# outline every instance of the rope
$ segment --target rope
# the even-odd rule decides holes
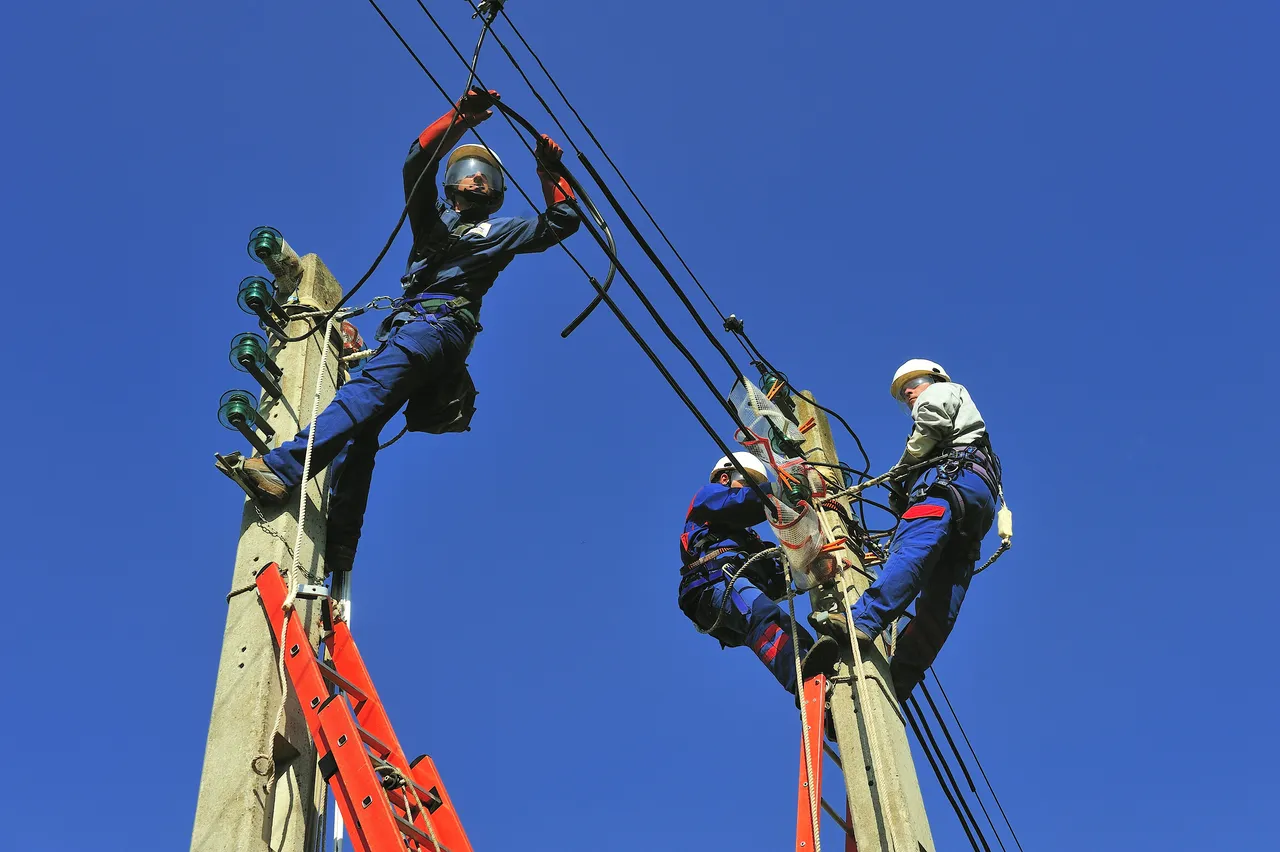
[[[289,568],[285,574],[288,590],[282,609],[284,613],[278,643],[278,674],[281,692],[281,698],[266,747],[269,752],[284,720],[288,694],[288,681],[286,667],[286,639],[289,622],[295,611],[294,607],[297,591],[295,580],[296,574],[301,571],[301,550],[305,529],[307,496],[315,438],[315,423],[320,410],[320,400],[324,386],[333,320],[325,322],[325,332],[321,344],[322,349],[308,430],[300,493],[295,542],[291,552],[292,560]],[[268,778],[266,792],[268,797],[272,793],[276,778],[273,771]],[[254,759],[265,758],[274,765],[274,759],[269,754],[261,753]]]
[[[848,589],[842,573],[837,573],[836,578],[837,584],[842,600],[849,629],[848,635],[852,649],[855,669],[853,680],[857,699],[862,711],[860,716],[866,729],[868,749],[877,786],[877,795],[880,805],[880,813],[885,822],[886,833],[891,847],[905,851],[910,848],[902,845],[895,836],[894,830],[895,822],[886,812],[887,800],[884,779],[888,776],[882,772],[883,763],[880,758],[878,741],[873,730],[872,713],[870,705],[865,696],[864,689],[865,669],[856,633]]]
[[[802,726],[802,743],[806,767],[807,790],[811,814],[815,852],[821,852],[820,829],[820,821],[818,803],[821,794],[816,790],[814,764],[808,735],[809,725],[802,687],[803,681],[802,666],[799,648],[795,638],[797,631],[794,602],[793,577],[789,563],[786,563],[786,587],[789,617],[791,621],[793,651],[796,673],[796,688]]]
[[[768,556],[774,556],[781,553],[781,547],[774,547],[756,554],[747,559],[739,569],[727,580],[725,593],[722,599],[716,619],[710,627],[704,630],[695,623],[695,629],[701,634],[706,635],[711,633],[718,628],[727,612],[732,600],[733,585],[740,578],[747,568],[758,560]],[[726,552],[730,552],[734,548],[722,548],[702,558],[706,559],[714,554],[721,555]]]

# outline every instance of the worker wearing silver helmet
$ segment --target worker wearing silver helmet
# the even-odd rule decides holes
[[[709,482],[696,492],[688,507],[680,543],[682,566],[678,597],[679,607],[701,631],[720,641],[722,647],[748,646],[786,690],[796,693],[795,651],[791,643],[795,641],[808,667],[828,667],[836,657],[830,652],[835,643],[828,638],[821,646],[822,653],[809,656],[815,642],[804,628],[794,623],[775,601],[785,595],[787,578],[777,559],[761,557],[748,565],[748,559],[772,547],[751,528],[767,520],[765,501],[755,487],[749,487],[739,467],[768,494],[768,470],[762,462],[749,452],[736,452],[732,458],[722,457],[711,470]]]
[[[914,425],[895,470],[899,475],[889,503],[901,519],[878,577],[851,609],[854,631],[860,640],[871,641],[899,617],[918,594],[915,616],[897,641],[891,668],[897,698],[904,700],[935,659],[955,623],[971,579],[983,539],[994,521],[1001,476],[999,461],[991,447],[983,417],[964,386],[952,381],[940,364],[922,359],[911,359],[898,368],[891,384],[891,395],[910,410]],[[907,470],[924,462],[934,462],[912,471]]]
[[[289,500],[302,483],[305,470],[313,477],[326,468],[332,467],[325,567],[343,572],[352,568],[365,514],[382,428],[403,408],[407,430],[439,433],[467,429],[476,393],[464,363],[479,330],[481,305],[500,274],[517,256],[545,251],[577,231],[581,221],[571,187],[559,166],[563,149],[544,134],[534,153],[547,209],[538,215],[495,216],[504,201],[505,185],[501,160],[484,145],[464,144],[452,151],[445,165],[444,200],[436,199],[434,183],[444,152],[461,141],[464,132],[491,117],[499,93],[472,89],[452,108],[414,138],[402,170],[407,215],[414,238],[402,282],[404,293],[378,331],[381,346],[358,374],[339,388],[333,402],[316,417],[314,443],[308,444],[309,427],[261,458],[245,459],[238,472],[258,503],[270,506]]]

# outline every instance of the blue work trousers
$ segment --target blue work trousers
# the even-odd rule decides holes
[[[381,351],[370,359],[359,373],[339,388],[332,402],[318,415],[311,464],[312,476],[333,464],[328,521],[328,542],[355,547],[359,540],[382,428],[414,395],[429,387],[432,381],[455,375],[464,363],[473,336],[458,319],[432,317],[408,322],[396,328]],[[291,489],[301,485],[308,432],[305,427],[296,437],[267,454],[263,460]]]
[[[802,658],[813,645],[813,639],[802,626],[793,624],[788,614],[764,592],[746,577],[740,577],[735,583],[720,624],[708,634],[727,647],[749,646],[785,690],[796,694],[796,680],[793,641],[797,642]],[[726,576],[720,580],[689,593],[689,599],[681,600],[681,608],[703,631],[711,628],[722,608],[726,606],[726,581],[740,563],[731,561],[724,565]]]
[[[953,628],[973,574],[981,541],[991,527],[995,513],[995,499],[985,482],[972,471],[962,470],[953,483],[964,504],[963,518],[958,519],[947,499],[929,494],[913,502],[904,513],[878,577],[851,608],[854,624],[872,637],[879,634],[898,618],[918,595],[915,617],[898,639],[892,663],[894,681],[901,700],[920,679],[937,656]]]

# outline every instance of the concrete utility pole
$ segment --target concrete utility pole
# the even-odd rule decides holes
[[[263,509],[263,520],[252,501],[245,500],[218,673],[191,845],[192,852],[310,852],[320,841],[320,820],[328,790],[317,772],[316,757],[305,722],[291,693],[280,732],[273,729],[281,698],[276,642],[252,586],[254,575],[272,561],[290,567],[297,528],[298,499],[281,508]],[[283,370],[280,401],[263,394],[260,411],[276,432],[273,446],[289,439],[310,419],[324,345],[330,345],[320,399],[321,408],[332,399],[342,369],[338,335],[321,331],[298,343],[270,343],[271,356]],[[285,307],[290,315],[311,307],[330,311],[342,297],[340,285],[314,253],[301,258],[281,240],[278,250],[262,260],[276,277],[277,300],[282,303],[295,294],[296,302]],[[308,583],[323,582],[328,471],[323,472],[306,487],[308,504],[301,544],[301,567]],[[319,636],[319,602],[299,598],[295,613],[315,642]],[[289,321],[286,332],[294,337],[310,328],[315,319]]]
[[[873,647],[862,644],[863,684],[856,685],[852,647],[845,641],[841,661],[829,684],[828,700],[839,748],[858,852],[934,852],[934,846],[905,729],[905,722],[894,695],[882,638]],[[803,448],[809,461],[830,464],[839,462],[826,414],[798,396],[792,397],[800,424],[813,417],[815,425],[804,436]],[[835,552],[851,604],[870,585],[864,570],[863,555],[849,546],[847,537],[843,548]],[[814,612],[845,609],[836,582],[810,590]],[[827,510],[821,514],[834,537],[847,536],[846,526],[839,512]],[[836,472],[827,468],[818,468],[828,478]],[[804,395],[814,400],[813,393],[806,391]]]

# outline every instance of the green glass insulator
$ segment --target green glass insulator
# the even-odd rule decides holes
[[[218,420],[226,429],[236,430],[236,423],[253,422],[257,407],[256,401],[253,395],[247,391],[241,390],[232,390],[227,392],[221,397],[218,412]]]
[[[261,226],[256,228],[251,232],[247,248],[249,255],[260,262],[264,262],[269,257],[278,257],[282,250],[283,238],[279,231],[269,226]]]
[[[274,300],[274,285],[266,279],[260,276],[249,276],[240,282],[237,301],[243,311],[250,314],[259,314],[269,309]]]
[[[229,358],[234,368],[246,372],[249,365],[255,365],[262,370],[266,360],[266,341],[259,335],[252,332],[246,332],[237,335],[232,339]]]

